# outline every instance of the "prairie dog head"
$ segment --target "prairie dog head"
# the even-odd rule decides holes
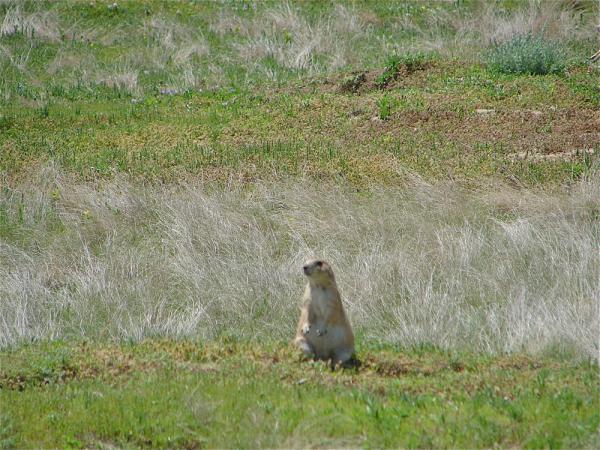
[[[326,261],[315,259],[310,259],[303,264],[303,272],[308,278],[310,284],[324,287],[328,287],[335,284],[335,280],[333,271],[330,265]]]

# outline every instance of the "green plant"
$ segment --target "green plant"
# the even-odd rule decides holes
[[[377,101],[378,111],[378,117],[382,120],[387,120],[390,118],[391,114],[391,102],[390,98],[386,95]]]
[[[485,56],[486,64],[491,70],[508,74],[528,74],[539,75],[561,73],[565,70],[566,66],[564,50],[560,44],[547,40],[541,35],[526,34],[514,37],[513,39],[504,43],[494,45]]]
[[[49,116],[50,109],[50,105],[46,102],[38,108],[37,113],[38,117],[41,118],[48,118]]]
[[[409,53],[402,55],[393,54],[386,59],[386,62],[383,73],[377,77],[376,82],[378,87],[383,88],[398,76],[402,69],[409,73],[425,68],[428,57],[425,53],[418,52],[416,53]]]

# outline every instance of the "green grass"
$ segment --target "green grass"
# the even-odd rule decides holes
[[[5,2],[0,9],[8,25],[3,30],[0,64],[0,172],[12,178],[50,160],[87,180],[126,172],[142,179],[169,181],[192,177],[225,181],[233,177],[249,180],[305,175],[363,184],[372,182],[397,185],[406,169],[428,179],[474,180],[481,176],[515,180],[528,184],[569,182],[586,174],[583,156],[544,159],[548,153],[598,150],[593,113],[600,104],[596,70],[584,68],[580,55],[593,51],[591,31],[597,5],[585,2],[576,17],[558,7],[532,9],[511,1],[502,1],[491,12],[474,2],[366,2],[338,5],[326,2],[279,3],[153,2],[122,1],[112,10],[104,2]],[[526,23],[546,23],[550,37],[558,39],[573,63],[564,76],[548,75],[534,79],[483,69],[478,58],[491,38],[511,23]],[[535,162],[516,158],[516,154],[529,151],[545,156]],[[496,118],[477,117],[476,109],[498,109]],[[526,114],[539,109],[534,129]],[[583,123],[592,123],[592,130],[579,130]],[[385,119],[384,124],[373,124],[372,117]],[[434,56],[424,48],[438,48]]]
[[[233,176],[251,179],[279,178],[307,173],[321,178],[342,179],[362,185],[368,180],[384,183],[399,183],[398,167],[409,169],[428,179],[454,178],[472,180],[485,176],[519,178],[526,184],[569,181],[580,176],[584,154],[574,158],[543,159],[533,162],[514,157],[530,148],[532,153],[544,154],[599,147],[591,132],[582,129],[587,122],[594,128],[593,116],[600,100],[593,71],[573,70],[567,78],[551,75],[534,79],[488,72],[481,67],[439,63],[436,67],[414,73],[384,92],[374,89],[360,95],[342,94],[326,89],[318,80],[300,89],[290,88],[273,95],[224,90],[173,96],[147,96],[136,103],[126,98],[97,101],[50,98],[39,107],[31,108],[15,105],[4,110],[0,122],[3,131],[0,137],[0,170],[16,177],[33,165],[53,160],[68,171],[87,179],[123,172],[147,179],[174,180],[184,175],[223,180]],[[479,108],[495,109],[499,114],[484,117],[475,112]],[[383,124],[372,123],[373,116],[385,119]]]
[[[584,59],[596,49],[597,1],[583,1],[576,12],[565,2],[475,1],[245,2],[122,0],[112,9],[107,1],[8,1],[0,3],[0,292],[4,294],[0,357],[0,448],[464,447],[593,448],[600,446],[600,385],[597,363],[586,363],[596,352],[594,306],[598,240],[597,177],[600,147],[598,68]],[[282,340],[292,333],[302,281],[296,266],[312,252],[333,260],[355,328],[362,366],[358,371],[330,371],[324,363],[301,362]],[[509,39],[543,33],[560,45],[560,54],[548,51],[536,39]]]
[[[405,71],[405,73],[411,73],[417,70],[422,70],[426,68],[426,65],[430,57],[423,53],[407,53],[409,54],[397,55],[392,55],[386,59],[385,66],[382,73],[377,77],[376,82],[377,86],[384,89],[390,82],[396,79],[401,75],[401,71]]]
[[[1,436],[4,447],[93,447],[113,445],[127,447],[294,447],[298,446],[435,447],[589,447],[597,444],[597,430],[600,423],[597,367],[518,355],[494,358],[472,354],[449,354],[432,348],[408,352],[394,347],[368,347],[358,351],[364,365],[357,371],[330,371],[324,363],[300,362],[297,355],[282,344],[255,346],[227,341],[208,344],[191,341],[148,341],[139,344],[43,343],[0,352],[0,400],[3,405]]]

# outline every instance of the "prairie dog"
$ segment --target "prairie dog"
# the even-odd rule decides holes
[[[321,260],[311,259],[304,264],[303,271],[308,280],[303,298],[303,303],[295,337],[294,344],[301,349],[305,356],[323,360],[331,360],[332,367],[339,363],[344,364],[355,361],[354,354],[354,336],[349,322],[345,314],[333,272],[330,265],[326,262]]]

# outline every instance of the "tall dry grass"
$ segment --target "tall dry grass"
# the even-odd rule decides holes
[[[567,193],[555,194],[492,186],[473,191],[451,184],[433,186],[419,181],[405,188],[379,188],[360,193],[342,187],[317,185],[308,181],[218,189],[189,184],[168,187],[144,186],[120,179],[95,185],[72,183],[50,167],[26,184],[1,191],[0,206],[0,347],[31,340],[70,337],[141,339],[148,336],[197,336],[208,340],[225,334],[253,340],[281,340],[292,336],[304,280],[299,267],[308,256],[326,257],[332,264],[359,342],[374,340],[406,346],[429,344],[444,348],[496,352],[562,352],[577,358],[598,357],[600,288],[600,184],[598,180],[582,182]]]
[[[463,57],[476,57],[480,51],[494,44],[506,42],[518,36],[533,35],[542,35],[546,38],[565,44],[595,39],[596,35],[594,14],[586,8],[578,7],[579,2],[564,0],[528,0],[521,3],[519,7],[508,10],[503,9],[496,2],[480,1],[475,3],[475,7],[469,10],[458,8],[452,10],[444,9],[432,10],[426,14],[424,24],[409,16],[400,18],[397,26],[403,29],[412,31],[417,37],[414,41],[401,43],[401,50],[425,50],[436,51],[443,55],[450,55]]]
[[[353,47],[358,39],[362,38],[368,30],[368,25],[355,9],[339,4],[334,7],[330,14],[326,15],[319,20],[310,20],[296,7],[290,2],[268,8],[251,19],[242,19],[232,14],[223,14],[216,18],[210,29],[223,36],[234,31],[242,38],[233,44],[241,59],[246,63],[259,63],[262,59],[271,58],[284,68],[294,70],[303,70],[309,73],[317,73],[326,70],[334,70],[356,61]]]
[[[0,38],[17,34],[21,34],[29,38],[33,38],[45,41],[54,42],[60,41],[61,35],[57,17],[52,11],[44,11],[26,12],[21,9],[18,3],[12,5],[9,3],[5,14],[0,24]]]
[[[125,8],[110,20],[73,20],[57,2],[22,2],[10,0],[0,12],[0,38],[18,35],[25,37],[25,44],[18,39],[6,39],[0,48],[0,64],[5,60],[17,69],[18,75],[35,86],[51,82],[64,88],[110,86],[134,95],[160,91],[179,92],[238,84],[255,84],[264,81],[282,82],[301,75],[327,74],[336,71],[382,67],[390,53],[428,51],[472,61],[480,58],[482,51],[494,43],[507,41],[518,35],[543,33],[547,38],[558,41],[570,50],[569,56],[584,61],[595,44],[598,9],[573,7],[579,2],[567,0],[532,0],[519,2],[506,9],[496,2],[482,1],[469,3],[429,2],[403,4],[398,2],[362,3],[336,2],[316,14],[306,2],[257,2],[250,13],[234,3],[212,4],[207,15],[175,14],[160,9],[128,15],[135,9]],[[46,46],[56,46],[56,52],[43,53],[38,50],[40,41]],[[98,13],[109,5],[91,2],[89,10]],[[34,49],[31,63],[27,47]],[[110,52],[100,51],[110,47]]]

